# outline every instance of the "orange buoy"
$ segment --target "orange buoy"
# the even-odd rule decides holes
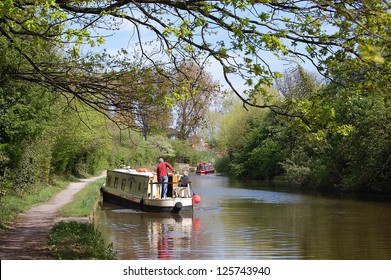
[[[196,195],[193,195],[192,200],[194,204],[197,204],[201,202],[201,198],[198,194],[194,194]]]

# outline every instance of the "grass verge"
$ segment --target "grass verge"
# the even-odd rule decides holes
[[[105,181],[105,177],[89,184],[76,194],[71,202],[59,210],[57,214],[62,217],[90,217],[95,209],[97,201],[99,200],[100,194],[100,188]]]
[[[101,260],[115,260],[115,254],[112,248],[112,244],[106,246],[100,232],[96,230],[92,224],[88,223],[82,223],[74,221],[62,222],[56,224],[50,231],[48,244],[51,253],[54,258],[58,260],[90,260],[94,259]]]

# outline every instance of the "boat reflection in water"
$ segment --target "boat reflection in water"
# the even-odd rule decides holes
[[[200,228],[201,224],[199,219],[194,219],[191,217],[171,217],[169,218],[164,218],[158,221],[156,220],[150,222],[148,230],[149,242],[149,250],[152,255],[157,255],[159,259],[165,259],[178,258],[178,249],[184,253],[185,253],[191,250],[191,244],[192,242],[189,238],[189,236],[194,236],[195,233],[200,232]]]
[[[107,243],[112,243],[118,259],[186,259],[191,250],[191,247],[201,233],[201,222],[199,218],[193,218],[193,213],[181,214],[157,213],[150,213],[129,209],[112,209],[108,211],[107,207],[113,207],[115,206],[105,204],[105,211],[98,212],[98,228]],[[123,223],[125,219],[128,223]],[[105,223],[110,220],[110,224]]]

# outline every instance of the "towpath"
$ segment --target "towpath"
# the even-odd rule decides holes
[[[72,201],[74,195],[91,182],[92,182],[105,176],[105,171],[102,174],[98,176],[80,180],[77,182],[70,183],[68,187],[59,193],[52,199],[46,203],[40,205],[33,208],[29,211],[20,215],[18,220],[9,231],[0,234],[0,260],[35,260],[50,259],[47,248],[47,244],[49,232],[54,224],[64,219],[56,215],[57,211],[68,203]],[[84,218],[84,220],[88,220],[88,218]]]

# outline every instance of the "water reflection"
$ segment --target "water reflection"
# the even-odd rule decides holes
[[[115,205],[106,204],[99,216],[99,230],[106,236],[110,236],[110,240],[114,245],[114,249],[118,251],[117,254],[122,259],[181,259],[184,254],[188,254],[192,242],[197,239],[201,231],[201,220],[198,218],[194,218],[192,213],[176,215],[165,213],[160,214],[154,213],[148,213],[127,209],[117,209]]]
[[[206,175],[191,178],[195,192],[201,195],[202,201],[191,215],[179,215],[144,213],[126,209],[119,209],[113,205],[106,205],[98,214],[98,227],[108,242],[113,242],[118,259],[280,259],[391,259],[391,204],[347,199],[322,197],[288,192],[266,184],[261,186],[259,182],[241,182],[223,177]]]
[[[201,224],[199,219],[194,219],[191,217],[185,217],[179,216],[177,217],[172,217],[162,218],[158,220],[150,220],[148,226],[149,246],[149,250],[152,255],[156,255],[160,259],[172,259],[170,258],[180,259],[182,254],[190,251],[192,239],[197,239],[197,233],[199,233]]]

